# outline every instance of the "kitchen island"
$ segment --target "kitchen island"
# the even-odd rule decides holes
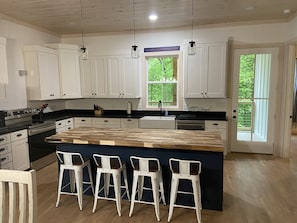
[[[57,150],[64,151],[79,152],[85,157],[91,158],[94,153],[109,155],[119,155],[123,161],[127,163],[127,173],[130,185],[128,186],[131,188],[133,173],[129,158],[132,155],[147,157],[155,157],[159,159],[162,166],[165,195],[168,204],[169,199],[171,176],[168,164],[169,158],[198,160],[202,162],[201,181],[202,205],[204,209],[222,210],[223,194],[223,156],[224,146],[220,134],[215,132],[200,131],[163,129],[116,129],[102,128],[80,127],[53,135],[46,138],[46,142],[57,143]],[[182,203],[192,203],[192,198],[187,197],[178,197],[178,201]],[[184,188],[188,187],[186,182],[182,182],[180,186]],[[92,165],[94,169],[93,174],[96,174],[94,162]]]

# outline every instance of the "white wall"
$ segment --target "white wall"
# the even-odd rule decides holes
[[[6,38],[7,42],[7,54],[8,68],[9,82],[6,87],[7,95],[7,101],[0,101],[0,110],[7,110],[27,107],[27,104],[25,78],[24,76],[19,76],[18,71],[20,70],[24,70],[23,54],[22,49],[24,45],[37,44],[41,44],[53,42],[60,42],[60,37],[30,28],[26,26],[3,20],[0,20],[0,36]]]
[[[275,24],[268,24],[242,25],[219,27],[199,27],[194,30],[194,40],[201,43],[210,42],[226,41],[230,40],[232,43],[241,44],[266,44],[281,43],[285,42],[290,38],[289,29],[290,24],[286,23],[279,23]],[[133,43],[133,32],[129,33],[113,33],[85,35],[84,39],[85,45],[89,52],[89,55],[112,54],[123,53],[130,54],[130,48]],[[187,44],[191,36],[191,27],[186,27],[175,30],[157,30],[136,32],[135,44],[139,46],[140,52],[143,52],[143,49],[147,47],[173,46]],[[185,100],[185,101],[183,110],[215,110],[226,111],[228,100],[220,99],[201,100],[197,99]],[[122,100],[122,103],[118,103],[115,99],[103,99],[95,100],[92,99],[88,100],[77,100],[67,101],[65,106],[68,108],[86,108],[91,107],[92,103],[99,103],[106,109],[125,109],[127,100]],[[81,44],[81,35],[64,35],[62,38],[63,43]],[[133,109],[140,108],[140,100],[135,100]],[[231,76],[228,72],[227,77]]]

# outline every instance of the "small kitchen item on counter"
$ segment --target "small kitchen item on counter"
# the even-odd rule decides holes
[[[94,112],[95,116],[101,116],[105,113],[104,112],[103,108],[98,105],[94,104]]]
[[[6,123],[5,125],[5,118],[6,112],[4,111],[0,111],[0,128],[3,127],[5,127]]]
[[[130,115],[131,115],[132,111],[132,102],[130,101],[128,101],[127,106],[127,114]]]

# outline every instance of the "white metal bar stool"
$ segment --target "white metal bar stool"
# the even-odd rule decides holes
[[[172,177],[170,197],[169,213],[168,218],[168,223],[171,220],[173,212],[173,207],[180,207],[184,208],[195,209],[198,223],[201,223],[201,211],[202,207],[201,202],[200,176],[201,170],[201,161],[185,160],[170,158],[169,161],[170,169],[172,173]],[[176,204],[177,193],[188,194],[193,194],[195,206],[188,206]],[[180,179],[184,179],[192,181],[192,186],[193,192],[178,191],[179,181]]]
[[[162,173],[160,164],[158,158],[145,158],[141,157],[131,156],[130,159],[133,169],[134,169],[133,174],[133,180],[132,191],[131,204],[130,208],[129,217],[131,217],[133,212],[135,202],[137,203],[154,204],[156,216],[158,221],[160,221],[160,215],[159,204],[161,199],[165,206],[165,202],[164,191]],[[153,194],[153,202],[150,202],[142,200],[143,190],[152,190]],[[143,186],[144,182],[144,177],[149,177],[151,180],[152,188],[148,188]],[[138,192],[138,200],[135,200],[136,194]],[[161,198],[159,197],[159,193],[161,193]],[[138,190],[136,189],[138,184]]]
[[[122,162],[119,156],[110,156],[95,154],[93,154],[93,158],[96,164],[97,168],[96,180],[95,193],[93,209],[93,213],[95,212],[97,204],[98,199],[112,200],[116,202],[117,210],[120,217],[121,215],[121,199],[126,195],[129,200],[130,200],[128,185],[126,167],[126,163]],[[114,188],[115,197],[109,197],[109,192],[110,187]],[[100,189],[100,180],[102,173],[104,176],[104,182],[102,187]],[[123,174],[124,186],[121,185],[121,172]],[[112,174],[113,184],[110,184],[110,176]],[[104,196],[100,196],[101,190],[104,190]],[[122,189],[125,191],[122,193]]]
[[[90,161],[89,159],[83,159],[83,158],[80,153],[65,152],[57,151],[56,153],[58,158],[60,162],[60,169],[58,187],[58,195],[56,205],[56,207],[58,207],[60,200],[60,198],[61,194],[74,195],[78,197],[78,201],[80,210],[82,210],[82,196],[87,190],[91,188],[94,195],[94,189],[91,170]],[[67,184],[63,186],[63,180],[64,172],[65,170],[69,170],[69,181]],[[89,178],[89,182],[83,181],[83,170],[86,166],[87,167]],[[70,186],[70,192],[62,190],[69,186]],[[89,185],[84,191],[83,189],[83,184],[85,184]]]

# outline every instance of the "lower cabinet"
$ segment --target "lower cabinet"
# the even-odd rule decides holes
[[[8,134],[2,135],[0,137],[0,149],[1,169],[25,170],[30,168],[29,154],[28,139],[27,129],[26,129],[18,131]]]
[[[227,155],[228,150],[227,147],[227,121],[211,121],[207,120],[206,122],[205,120],[205,130],[208,131],[216,131],[221,133],[222,141],[223,139],[225,149],[224,150],[224,155]]]
[[[88,117],[75,117],[74,120],[74,127],[92,127],[92,118]]]
[[[107,118],[99,117],[95,118],[85,117],[75,117],[74,120],[74,127],[88,127],[107,128],[138,128],[139,119],[125,118]]]
[[[10,134],[5,134],[0,136],[0,168],[3,169],[13,169],[12,156],[11,147],[10,138]]]
[[[65,119],[57,121],[56,121],[55,125],[56,123],[56,130],[57,134],[59,132],[64,132],[62,131],[73,129],[74,125],[73,122],[73,118],[67,118],[69,119]]]
[[[121,123],[120,118],[92,118],[92,127],[105,128],[119,128],[121,127]]]
[[[121,128],[139,128],[139,121],[138,119],[134,119],[128,118],[126,119],[121,119]]]

